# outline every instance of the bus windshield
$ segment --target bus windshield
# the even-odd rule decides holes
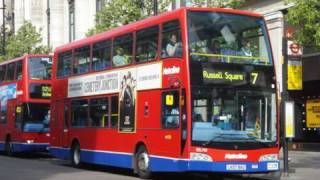
[[[249,143],[253,147],[270,145],[275,145],[277,137],[276,97],[275,76],[268,40],[265,35],[265,26],[263,20],[258,18],[232,14],[201,12],[190,12],[188,15],[190,62],[192,106],[192,142],[196,144],[219,147],[223,147],[227,144],[233,145],[238,143],[243,145],[242,148],[247,148]]]
[[[264,21],[260,18],[240,15],[223,13],[205,12],[189,12],[188,17],[189,43],[189,49],[191,60],[196,61],[218,62],[227,63],[259,64],[266,65],[272,65],[272,61],[268,43]]]
[[[35,57],[29,59],[28,67],[29,77],[30,79],[39,80],[47,80],[51,79],[52,65],[52,59],[49,57]]]
[[[21,127],[21,124],[24,132],[47,132],[49,131],[50,113],[50,109],[49,104],[31,103],[25,103],[24,105],[20,107],[17,111],[16,124],[17,127]]]

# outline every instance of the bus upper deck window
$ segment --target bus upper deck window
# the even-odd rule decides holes
[[[130,34],[128,34],[115,38],[114,42],[112,63],[115,67],[127,65],[132,63],[132,59],[133,41],[133,36],[131,32]]]
[[[15,79],[17,80],[21,80],[22,78],[22,69],[23,69],[22,65],[22,61],[21,60],[17,62],[16,67],[16,74]]]
[[[157,57],[158,42],[159,26],[154,26],[149,28],[143,29],[137,32],[136,55],[136,62],[143,62],[153,60]]]
[[[106,68],[111,66],[110,60],[111,52],[111,40],[106,40],[108,41],[104,41],[93,44],[92,64],[92,70],[95,71],[102,70]]]
[[[0,68],[0,82],[3,82],[5,78],[6,66],[7,65],[1,65]]]
[[[10,81],[14,80],[15,68],[15,63],[10,63],[9,65],[8,63],[7,70],[6,81]]]
[[[162,40],[162,53],[161,57],[163,58],[174,57],[182,57],[182,44],[181,35],[180,24],[178,20],[174,20],[166,23],[163,25]]]
[[[66,77],[70,75],[71,75],[71,65],[72,51],[68,51],[66,52],[61,53],[58,55],[57,70],[57,77],[60,78]]]
[[[73,63],[73,73],[76,74],[80,74],[85,73],[89,71],[90,59],[90,46],[86,46],[76,49],[75,50],[75,57]]]

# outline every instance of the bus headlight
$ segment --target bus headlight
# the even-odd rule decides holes
[[[34,140],[26,140],[27,144],[30,144],[34,142]]]
[[[212,160],[212,159],[209,155],[201,153],[190,153],[190,160],[199,161],[207,161],[211,162]]]
[[[278,158],[278,154],[268,154],[260,156],[259,160],[260,162],[269,161],[278,161],[279,159]]]

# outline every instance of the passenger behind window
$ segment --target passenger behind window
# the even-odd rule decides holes
[[[169,35],[169,41],[166,47],[166,56],[169,57],[181,57],[182,55],[182,46],[181,42],[178,42],[177,35],[173,33]]]
[[[243,40],[242,43],[242,48],[240,50],[241,55],[243,56],[247,56],[251,57],[253,56],[252,49],[250,41],[246,40]]]
[[[165,113],[167,114],[166,121],[166,127],[177,127],[179,124],[179,109],[177,108],[173,108],[170,110],[168,109],[169,112]]]
[[[116,53],[115,57],[114,55],[112,61],[114,66],[122,66],[128,64],[127,59],[124,54],[124,50],[120,47],[118,47],[118,49],[117,47],[115,51]]]
[[[211,44],[212,45],[208,47],[209,52],[212,56],[209,56],[209,61],[214,62],[221,62],[221,57],[217,56],[213,56],[215,55],[221,55],[221,51],[220,42],[217,40],[213,40]]]

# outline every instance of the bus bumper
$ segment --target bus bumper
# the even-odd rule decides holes
[[[280,161],[260,162],[215,162],[197,161],[186,159],[187,160],[179,159],[172,159],[155,157],[151,157],[151,167],[152,171],[157,172],[187,172],[185,171],[194,172],[208,172],[231,173],[265,173],[279,171],[280,169]]]
[[[13,151],[14,152],[43,152],[48,150],[49,144],[50,143],[12,143]]]

